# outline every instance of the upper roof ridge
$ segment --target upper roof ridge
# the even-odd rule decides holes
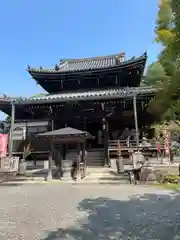
[[[60,60],[60,64],[62,64],[68,62],[78,62],[91,61],[102,60],[111,58],[115,58],[118,59],[120,57],[125,57],[125,52],[120,52],[122,53],[108,55],[104,56],[87,57],[83,58],[78,58],[62,59]]]

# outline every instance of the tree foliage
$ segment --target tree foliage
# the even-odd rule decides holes
[[[7,122],[11,122],[11,116],[7,115],[9,116],[6,116],[5,121]]]
[[[179,95],[180,83],[179,79],[180,73],[180,61],[179,63],[180,55],[180,0],[161,0],[159,6],[159,10],[158,12],[156,28],[155,29],[156,37],[155,41],[162,45],[163,49],[159,56],[159,62],[163,68],[165,73],[165,77],[163,79],[162,84],[162,88],[157,94],[154,100],[150,103],[149,107],[149,111],[155,115],[162,119],[178,118],[180,117],[179,112],[180,106]]]
[[[174,134],[175,134],[179,135],[180,133],[180,121],[166,121],[164,122],[159,124],[155,124],[151,126],[155,129],[155,135],[157,140],[162,140],[163,137],[164,139],[164,131],[167,130],[170,134],[170,136]]]
[[[172,42],[173,34],[172,30],[173,26],[173,18],[171,4],[171,0],[160,0],[159,3],[159,9],[157,18],[155,31],[156,35],[156,37],[155,41],[162,44],[165,48],[169,43],[171,40]]]
[[[46,96],[45,95],[45,93],[41,93],[31,96],[31,98],[40,97]]]
[[[155,62],[153,63],[148,67],[144,81],[145,85],[148,86],[156,86],[162,83],[164,78],[166,77],[164,69],[159,62]]]

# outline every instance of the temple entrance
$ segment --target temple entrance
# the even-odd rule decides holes
[[[91,140],[88,140],[87,145],[88,143],[87,148],[90,149],[96,149],[103,148],[104,146],[103,138],[103,134],[102,123],[100,122],[89,122],[91,123],[87,123],[86,127],[86,131],[90,132],[95,138]]]

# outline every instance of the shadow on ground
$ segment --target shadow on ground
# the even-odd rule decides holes
[[[170,195],[163,194],[165,195],[147,194],[133,197],[128,200],[118,200],[107,198],[85,199],[78,204],[78,210],[87,212],[87,218],[81,219],[73,226],[66,229],[60,228],[53,232],[47,233],[46,237],[42,240],[52,240],[63,239],[74,240],[72,239],[81,240],[88,240],[127,239],[145,239],[152,240],[150,239],[169,240],[180,239],[180,197],[177,192]]]

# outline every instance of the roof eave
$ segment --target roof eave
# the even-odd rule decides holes
[[[37,104],[52,103],[57,103],[57,102],[61,103],[65,102],[64,103],[68,101],[69,102],[75,102],[84,101],[103,100],[118,99],[127,98],[131,98],[134,96],[151,96],[155,95],[156,91],[151,91],[153,92],[141,93],[134,93],[121,95],[119,94],[99,96],[84,96],[76,98],[60,98],[46,99],[41,99],[23,100],[18,102],[17,105],[27,105],[31,104],[33,105]]]

